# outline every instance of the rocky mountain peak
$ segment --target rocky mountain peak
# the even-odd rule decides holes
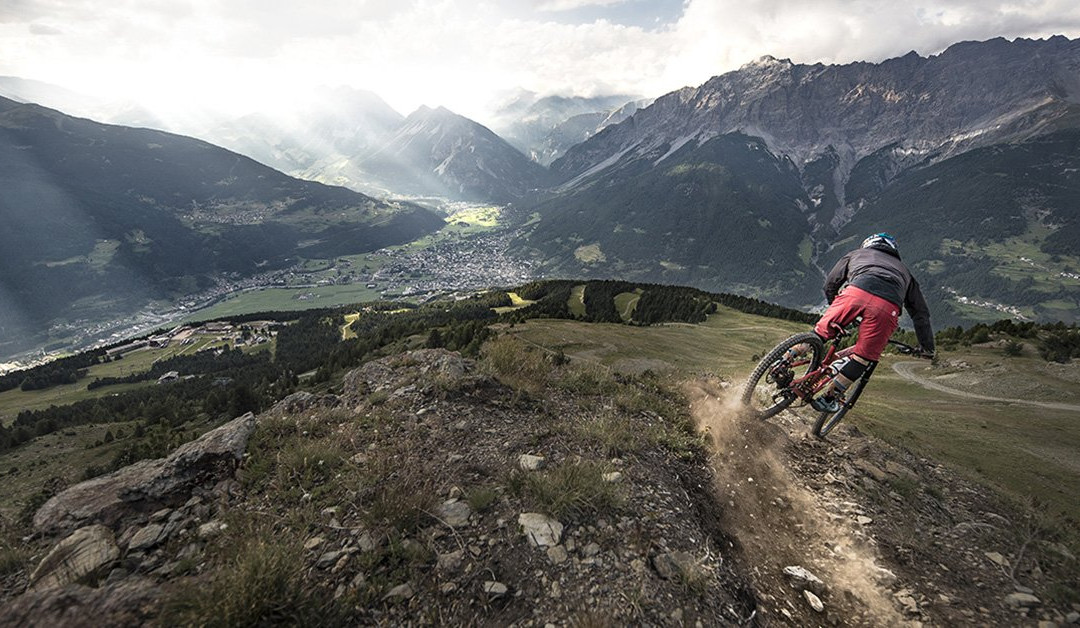
[[[807,65],[765,56],[736,70],[713,78],[697,88],[685,88],[664,96],[625,122],[571,150],[552,167],[567,180],[591,170],[614,154],[646,154],[659,145],[692,139],[699,141],[738,130],[764,138],[773,151],[803,163],[831,146],[853,162],[897,141],[927,157],[937,153],[937,158],[1023,134],[1046,118],[1059,115],[1063,99],[1073,99],[1080,89],[1080,40],[1051,39],[958,43],[936,57],[921,57],[914,53],[880,63],[853,63],[841,65]]]

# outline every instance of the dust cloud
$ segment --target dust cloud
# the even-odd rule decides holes
[[[729,536],[736,540],[743,564],[748,566],[758,594],[759,610],[763,623],[794,622],[805,625],[821,622],[855,626],[908,624],[893,603],[888,585],[893,576],[879,566],[873,542],[825,496],[805,487],[791,470],[790,457],[799,455],[799,443],[809,436],[806,424],[790,411],[766,421],[747,416],[739,400],[740,385],[723,388],[718,381],[698,380],[685,385],[693,416],[711,444],[711,462],[715,472],[717,500],[723,510],[720,516]],[[826,610],[818,615],[783,575],[783,568],[792,565],[804,566],[824,581],[827,588],[822,597]]]

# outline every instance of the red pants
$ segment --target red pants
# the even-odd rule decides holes
[[[848,325],[858,316],[863,316],[853,353],[867,360],[878,362],[889,338],[898,327],[900,308],[888,301],[854,286],[849,285],[840,292],[815,326],[814,331],[825,339],[830,339],[836,335],[833,324],[843,327]]]

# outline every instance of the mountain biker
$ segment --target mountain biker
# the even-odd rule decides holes
[[[902,307],[906,307],[912,319],[922,355],[933,358],[935,348],[929,310],[918,284],[900,258],[895,238],[887,233],[877,233],[866,238],[859,249],[853,250],[840,259],[826,277],[824,292],[829,306],[813,330],[824,340],[829,340],[858,317],[863,317],[853,354],[834,363],[838,372],[823,394],[811,401],[811,407],[820,412],[837,412],[840,408],[839,396],[866,371],[870,364],[878,361],[891,335],[897,328]],[[785,357],[788,361],[809,351],[809,345],[803,344],[791,348]]]

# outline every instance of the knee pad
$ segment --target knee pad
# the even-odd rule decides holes
[[[838,373],[853,382],[858,380],[865,372],[869,365],[863,363],[850,356],[842,359],[844,363],[840,366]]]

